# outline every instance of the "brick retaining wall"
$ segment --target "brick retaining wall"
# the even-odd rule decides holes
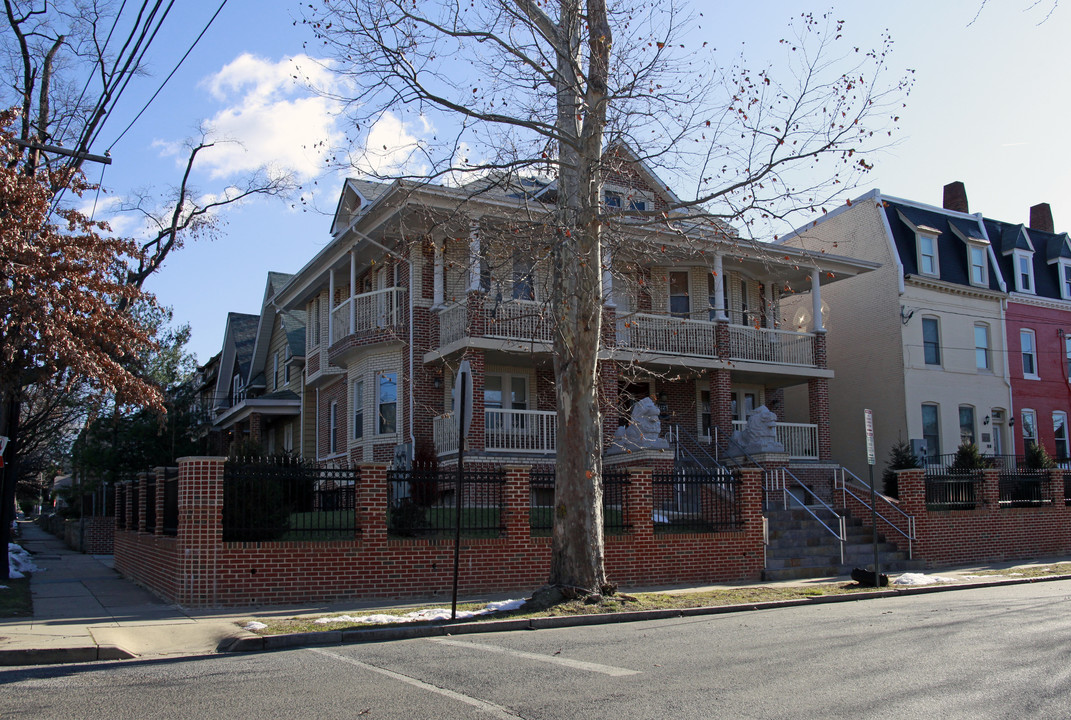
[[[229,606],[329,601],[358,598],[406,598],[448,595],[452,584],[453,540],[388,538],[386,465],[362,465],[357,498],[357,539],[344,541],[300,542],[223,543],[221,522],[223,458],[190,458],[179,461],[179,535],[175,538],[125,530],[116,533],[116,569],[171,601],[188,606]],[[763,566],[760,470],[741,470],[742,531],[656,535],[652,521],[652,474],[667,467],[629,467],[629,533],[606,536],[605,559],[609,579],[624,586],[759,579]],[[529,592],[544,583],[549,571],[551,539],[532,536],[529,524],[530,489],[527,467],[507,467],[502,538],[462,539],[459,592],[463,594],[498,592]]]

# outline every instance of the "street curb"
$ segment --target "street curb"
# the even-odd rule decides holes
[[[1071,574],[1030,578],[1014,578],[955,585],[944,584],[915,587],[895,588],[841,595],[810,597],[736,605],[533,618],[510,620],[473,621],[384,628],[367,628],[338,631],[309,632],[262,636],[252,633],[235,639],[223,652],[253,652],[327,645],[343,645],[467,634],[563,628],[736,613],[812,605],[818,605],[993,587],[1071,580]]]
[[[99,661],[112,661],[133,659],[138,656],[118,646],[107,645],[97,646],[90,646],[61,648],[17,649],[0,650],[0,666],[6,667],[90,662]]]

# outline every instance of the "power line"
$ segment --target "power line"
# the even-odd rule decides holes
[[[107,152],[109,152],[125,135],[154,101],[169,81],[179,69],[209,29],[225,6],[228,0],[222,0],[220,5],[182,57],[138,113],[109,146]]]

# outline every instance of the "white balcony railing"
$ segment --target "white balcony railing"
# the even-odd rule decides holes
[[[556,412],[549,411],[487,409],[485,413],[485,450],[494,452],[529,453],[554,453],[556,445]],[[458,439],[456,421],[452,413],[446,413],[433,419],[433,432],[436,452],[439,456],[456,453],[458,445]]]
[[[448,306],[439,312],[440,347],[473,335],[529,342],[552,342],[551,324],[544,316],[545,308],[543,304],[531,301],[515,300],[499,301],[484,298],[478,320],[483,330],[475,332],[469,326],[468,305],[463,302]]]
[[[652,353],[717,358],[716,322],[645,313],[635,313],[618,318],[617,339],[619,346]],[[730,359],[814,367],[814,334],[728,324]]]
[[[350,334],[373,329],[385,329],[405,325],[406,317],[407,288],[395,287],[361,294],[346,299],[332,310],[332,332],[330,343],[334,343]],[[354,309],[351,315],[351,303]]]
[[[776,427],[777,439],[784,447],[791,460],[819,460],[818,445],[818,426],[814,424],[777,422]],[[746,426],[746,421],[732,421],[734,431],[743,430]]]
[[[715,330],[715,323],[663,315],[636,313],[618,319],[617,335],[619,346],[655,353],[709,357],[717,357]]]
[[[729,325],[730,357],[734,359],[814,367],[814,334],[734,325]]]

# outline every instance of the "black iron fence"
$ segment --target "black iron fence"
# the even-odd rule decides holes
[[[224,465],[222,524],[224,542],[293,541],[322,541],[354,538],[356,530],[356,494],[357,472],[355,468],[320,466],[298,458],[274,457],[227,461]]]
[[[743,527],[739,487],[739,479],[728,470],[681,469],[668,473],[656,473],[652,479],[653,514],[654,532],[659,533],[705,533],[738,530]]]
[[[457,508],[458,479],[456,470],[416,469],[388,471],[388,534],[400,537],[449,537],[455,534],[459,519]],[[479,471],[465,470],[461,480],[460,530],[464,537],[500,538],[504,531],[504,499],[505,473],[501,470]]]
[[[943,472],[927,467],[925,477],[925,491],[927,508],[933,510],[972,510],[981,502],[983,477],[981,470],[972,470],[948,469]]]
[[[631,531],[632,527],[629,521],[629,480],[627,472],[615,470],[603,472],[603,525],[605,534],[623,534]],[[551,469],[530,471],[530,502],[529,515],[532,534],[538,536],[549,535],[553,529],[553,513],[555,478],[555,471]]]
[[[166,468],[164,476],[162,480],[164,489],[163,496],[162,519],[162,534],[169,536],[177,536],[178,532],[178,468]]]
[[[1000,470],[999,479],[999,502],[1002,507],[1031,507],[1046,504],[1050,502],[1045,495],[1045,488],[1050,472],[1046,469],[1033,469],[1020,466]]]

